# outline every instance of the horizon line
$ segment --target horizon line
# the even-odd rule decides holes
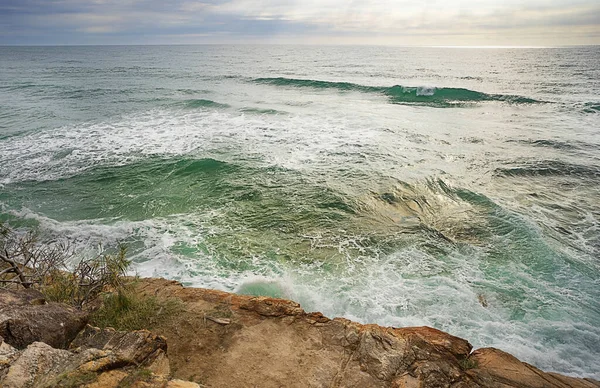
[[[208,43],[136,43],[132,44],[110,43],[96,44],[92,43],[86,44],[56,44],[52,43],[28,44],[0,44],[0,47],[89,47],[112,46],[116,47],[147,46],[215,46],[219,45],[238,46],[370,46],[393,47],[424,48],[457,48],[480,49],[533,49],[556,48],[585,47],[593,47],[600,46],[600,44],[584,44],[552,45],[548,46],[540,45],[405,45],[383,44],[366,44],[340,43],[336,44],[304,43],[299,42],[289,43],[255,42],[236,42]]]

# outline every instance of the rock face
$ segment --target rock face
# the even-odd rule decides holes
[[[598,381],[571,378],[541,371],[520,361],[508,354],[495,349],[479,349],[472,353],[468,341],[428,327],[406,328],[387,328],[376,325],[363,325],[340,318],[330,319],[319,313],[305,313],[296,302],[278,299],[237,295],[213,290],[184,288],[179,283],[162,279],[144,279],[139,286],[139,292],[162,298],[178,298],[184,302],[185,310],[153,329],[167,338],[171,370],[174,377],[194,380],[210,387],[375,387],[419,388],[432,387],[495,387],[600,388]]]
[[[42,342],[35,342],[20,351],[5,343],[0,346],[0,387],[11,388],[38,387],[42,388],[59,387],[78,387],[101,388],[134,386],[139,387],[200,387],[195,383],[169,380],[169,367],[166,355],[166,343],[164,338],[152,334],[145,330],[129,332],[122,332],[109,329],[100,329],[89,326],[73,341],[71,350],[56,349]]]
[[[0,289],[0,335],[5,342],[21,350],[36,341],[47,343],[52,347],[65,349],[87,323],[87,314],[65,305],[57,303],[46,303],[42,294],[37,291],[29,289],[27,290],[13,291],[5,289]]]
[[[24,330],[25,338],[19,337],[20,332],[10,331],[12,343],[21,345],[19,349],[8,342],[0,342],[0,386],[9,388],[24,387],[86,387],[90,388],[129,387],[189,388],[210,387],[320,387],[466,388],[483,387],[506,388],[600,388],[600,382],[587,379],[578,379],[541,371],[500,350],[489,348],[472,351],[471,345],[465,340],[428,327],[394,328],[360,324],[341,318],[330,319],[319,313],[307,313],[295,302],[279,299],[237,295],[213,290],[184,288],[179,283],[160,279],[143,279],[138,284],[138,293],[161,298],[176,298],[183,302],[181,311],[153,328],[154,334],[146,330],[127,332],[85,326],[71,342],[65,334],[58,342],[64,350],[42,342],[30,342],[30,332]],[[29,302],[38,299],[39,295],[23,295],[5,294],[0,299],[5,301],[0,310],[4,316],[13,317],[10,306],[27,307],[28,313],[21,318],[23,327],[36,328],[38,337],[56,341],[56,337],[44,332],[43,327],[29,321],[38,316],[35,309],[46,312],[47,304]]]
[[[129,332],[117,331],[111,328],[101,329],[88,325],[71,344],[71,349],[79,352],[90,349],[99,349],[115,354],[122,362],[141,367],[151,371],[157,375],[166,376],[170,375],[168,360],[166,356],[167,352],[167,344],[165,338],[160,336],[155,335],[146,330],[141,330]]]
[[[557,387],[566,388],[570,387],[585,388],[596,388],[600,385],[597,381],[573,378],[553,373],[545,373],[538,369],[526,363],[520,361],[510,354],[494,348],[485,348],[474,351],[470,358],[478,365],[478,369],[470,371],[474,378],[481,386],[498,387],[512,386],[526,388],[534,388]]]
[[[174,387],[189,388],[200,387],[195,383],[169,379],[170,372],[165,338],[143,330],[127,332],[85,326],[87,315],[62,304],[45,302],[42,295],[33,290],[12,291],[0,289],[0,379],[0,386],[4,388],[55,387],[86,387],[93,388],[126,387]]]

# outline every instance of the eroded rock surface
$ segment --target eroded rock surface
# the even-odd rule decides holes
[[[473,388],[478,387],[511,388],[600,388],[600,383],[594,380],[573,378],[542,371],[517,359],[510,354],[491,348],[473,350],[468,341],[429,327],[395,328],[359,324],[342,318],[330,319],[319,313],[307,313],[295,302],[279,299],[237,295],[213,290],[184,288],[179,283],[162,279],[143,279],[137,283],[139,293],[159,298],[180,299],[182,308],[177,314],[159,323],[152,332],[145,330],[126,332],[87,326],[73,339],[61,333],[59,344],[71,343],[68,349],[60,349],[38,341],[28,343],[32,337],[28,331],[9,331],[13,344],[0,341],[0,386],[9,388],[24,387],[85,387],[92,388],[145,387],[176,388],[223,387],[314,387]],[[46,311],[46,303],[30,303],[40,296],[29,291],[23,296],[8,293],[0,294],[0,313],[14,317],[11,309],[28,308],[22,327],[39,329],[38,337],[56,341],[56,337],[50,335],[30,320]]]
[[[567,388],[571,387],[576,388],[598,388],[600,385],[597,381],[573,378],[553,373],[546,373],[526,363],[521,362],[515,357],[503,351],[493,348],[484,348],[476,350],[471,356],[471,359],[479,366],[471,372],[475,380],[482,386],[497,387],[507,387],[505,386],[528,388],[539,388],[554,387]]]
[[[167,344],[165,338],[154,334],[146,330],[140,330],[129,332],[115,330],[111,328],[102,329],[88,325],[79,334],[71,344],[71,349],[79,352],[90,349],[98,349],[115,354],[121,361],[147,369],[158,375],[167,376],[170,374],[169,366],[167,356]]]
[[[153,330],[167,338],[171,370],[174,377],[197,381],[209,387],[397,387],[414,388],[437,387],[497,387],[600,388],[600,383],[592,380],[576,379],[541,371],[505,353],[496,350],[482,349],[471,353],[472,346],[465,340],[429,327],[403,328],[387,328],[376,325],[362,325],[342,318],[330,319],[319,313],[305,313],[296,302],[278,299],[237,295],[213,290],[186,288],[177,282],[160,279],[143,279],[139,286],[139,292],[163,298],[177,298],[184,302],[185,310]],[[220,324],[209,318],[225,318],[228,324]]]
[[[87,323],[87,314],[65,305],[57,303],[47,303],[41,293],[32,289],[15,291],[0,288],[0,334],[7,343],[19,349],[23,349],[34,342],[43,342],[57,348],[63,349],[68,347],[70,343]]]
[[[78,346],[69,350],[57,349],[41,342],[34,342],[23,350],[19,350],[4,342],[0,347],[0,386],[7,388],[24,388],[77,387],[100,388],[135,387],[199,387],[196,383],[169,380],[169,371],[165,340],[144,330],[129,332],[122,332],[109,329],[104,330],[88,326],[72,345]]]

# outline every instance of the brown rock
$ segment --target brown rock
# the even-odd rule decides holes
[[[420,338],[437,347],[440,347],[445,349],[455,356],[462,359],[468,357],[472,349],[472,345],[468,341],[433,328],[423,326],[425,327],[415,327],[399,328],[395,330],[402,335],[407,335],[407,334],[419,336]]]
[[[188,381],[181,380],[177,379],[173,379],[168,382],[166,388],[198,388],[202,387],[199,384]]]
[[[63,386],[72,387],[105,388],[126,386],[135,387],[157,387],[164,388],[168,382],[167,374],[156,374],[142,365],[138,365],[132,358],[123,358],[122,355],[112,350],[103,350],[95,348],[77,348],[75,352],[53,348],[46,344],[39,342],[35,342],[22,351],[14,349],[9,351],[11,359],[6,372],[0,373],[0,387],[17,388],[25,387],[46,388]],[[159,359],[166,362],[166,356]],[[135,351],[129,354],[142,354]]]
[[[188,388],[205,386],[183,380],[201,381],[208,387],[268,387],[471,388],[482,387],[505,388],[600,388],[599,382],[543,372],[504,352],[491,348],[477,350],[469,355],[471,346],[467,341],[429,327],[395,328],[359,324],[342,318],[330,319],[319,313],[305,313],[297,303],[280,299],[229,294],[221,291],[185,288],[176,282],[159,279],[143,279],[138,284],[138,291],[161,298],[178,298],[185,303],[185,309],[172,318],[159,323],[155,330],[169,339],[169,359],[165,337],[145,331],[126,332],[87,326],[71,344],[71,351],[54,349],[36,341],[21,352],[4,342],[0,347],[0,387],[49,387],[66,385],[96,388],[127,386],[133,387]],[[3,303],[38,308],[46,305],[33,306],[32,301],[39,300],[35,294],[29,294],[20,302],[17,296],[8,293]],[[180,380],[168,380],[169,371]]]
[[[69,363],[74,355],[65,350],[55,349],[45,343],[35,342],[27,347],[11,365],[6,375],[1,382],[3,388],[13,388],[42,387],[55,378],[63,371],[61,365],[65,365]]]
[[[10,366],[16,359],[19,355],[19,351],[15,348],[3,341],[0,336],[0,382],[4,378]]]
[[[167,375],[170,373],[167,358],[166,360],[167,347],[166,338],[155,335],[146,330],[140,330],[129,332],[115,330],[111,328],[102,329],[87,325],[71,343],[71,348],[80,351],[87,349],[98,349],[106,351],[110,351],[122,361],[137,365],[160,375]]]
[[[468,341],[429,327],[403,328],[387,328],[376,325],[363,325],[341,318],[330,319],[319,313],[305,313],[297,303],[279,299],[238,295],[212,290],[185,288],[176,282],[159,279],[143,279],[137,284],[140,292],[161,298],[177,298],[184,302],[185,310],[170,321],[160,323],[154,330],[168,338],[170,364],[174,377],[184,379],[200,379],[206,386],[215,387],[382,387],[422,388],[435,387],[460,388],[491,387],[507,387],[599,388],[592,382],[544,373],[508,355],[511,365],[502,369],[492,357],[484,358],[485,350],[477,351],[470,356],[471,346]],[[214,311],[227,312],[228,325],[215,324],[203,318],[211,315]],[[479,368],[465,369],[472,363],[479,363]],[[511,370],[522,371],[515,375],[509,375]],[[534,385],[542,379],[547,385]]]
[[[503,351],[493,348],[483,348],[473,352],[470,359],[476,363],[477,368],[469,372],[481,386],[492,387],[508,387],[531,388],[599,388],[600,384],[596,384],[588,380],[571,378],[553,373],[546,373],[526,363],[521,362],[515,357]]]
[[[40,303],[44,296],[34,290],[26,289],[15,291],[0,288],[0,334],[7,343],[19,349],[23,349],[34,342],[43,342],[53,347],[62,349],[68,347],[70,343],[87,322],[88,315],[69,306],[57,303]]]
[[[121,381],[125,379],[129,374],[122,370],[112,370],[103,373],[98,376],[96,381],[92,382],[87,385],[87,388],[118,388]]]

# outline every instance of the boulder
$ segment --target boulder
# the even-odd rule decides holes
[[[71,343],[71,348],[80,352],[87,349],[98,349],[111,352],[124,361],[147,369],[157,374],[166,376],[170,373],[168,361],[166,356],[167,352],[167,344],[165,338],[154,334],[146,330],[140,330],[128,332],[124,331],[118,331],[112,328],[99,329],[88,324]]]
[[[38,342],[34,342],[21,352],[11,365],[1,382],[2,387],[7,388],[18,388],[39,387],[48,386],[48,382],[53,380],[64,370],[66,365],[70,364],[74,356],[71,352],[60,349],[56,349],[44,343]]]
[[[0,334],[5,342],[20,350],[35,342],[43,342],[55,348],[65,349],[87,323],[88,314],[66,305],[58,303],[47,303],[41,293],[30,289],[16,290],[0,289]]]
[[[62,387],[114,388],[127,386],[136,387],[158,387],[163,388],[170,386],[168,365],[163,338],[153,336],[146,331],[134,332],[107,331],[113,335],[108,335],[106,331],[90,327],[86,332],[97,334],[89,336],[90,343],[85,342],[85,338],[78,338],[80,346],[72,350],[56,349],[44,343],[34,342],[23,350],[19,350],[4,342],[0,346],[0,386],[4,388],[39,388]],[[192,382],[186,385],[177,379],[172,387],[199,387]],[[102,345],[102,349],[89,346],[94,342]],[[108,339],[103,345],[101,339]]]
[[[469,370],[469,374],[482,386],[496,388],[514,387],[523,388],[600,388],[600,383],[594,380],[573,378],[553,373],[546,373],[533,366],[526,363],[522,362],[515,357],[503,351],[493,348],[482,348],[473,352],[470,359],[476,368]]]
[[[169,339],[169,358],[174,377],[184,379],[194,377],[210,387],[370,387],[420,388],[437,387],[460,388],[491,387],[556,388],[600,388],[593,380],[568,377],[552,373],[544,373],[506,353],[495,350],[481,349],[471,353],[472,347],[468,341],[429,327],[395,328],[361,324],[342,318],[330,319],[317,312],[306,313],[297,303],[274,298],[238,295],[219,291],[184,287],[179,283],[162,279],[141,279],[137,285],[138,292],[154,297],[179,299],[185,306],[179,314],[158,324],[153,330]],[[226,313],[227,324],[219,324],[206,317],[219,317]]]

